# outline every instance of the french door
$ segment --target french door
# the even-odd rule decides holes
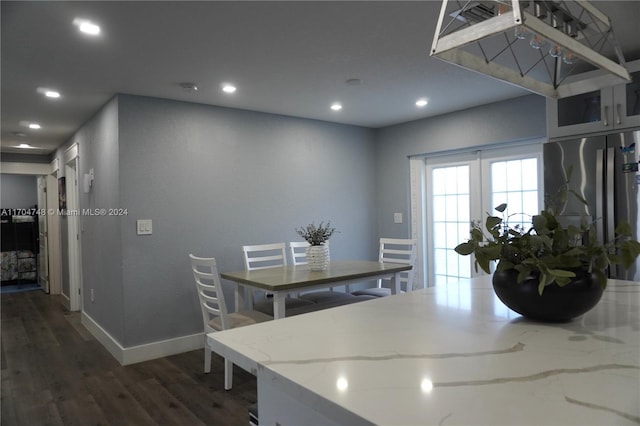
[[[470,221],[480,221],[483,227],[487,214],[502,216],[493,208],[503,203],[508,205],[503,217],[513,226],[517,224],[526,228],[530,226],[532,216],[539,213],[543,206],[541,144],[534,144],[507,148],[479,150],[472,152],[426,158],[425,178],[426,262],[426,277],[428,286],[447,284],[482,274],[481,270],[475,271],[473,256],[460,256],[453,250],[459,243],[469,239]]]

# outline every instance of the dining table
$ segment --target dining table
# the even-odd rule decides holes
[[[362,260],[331,260],[325,270],[313,270],[307,265],[288,265],[261,269],[232,272],[224,272],[220,274],[221,278],[235,282],[235,302],[236,310],[240,310],[245,305],[245,289],[251,290],[262,290],[272,294],[274,310],[274,319],[280,319],[285,317],[285,299],[287,295],[294,294],[305,291],[344,285],[348,288],[350,284],[361,282],[373,279],[382,279],[389,278],[391,282],[391,294],[400,293],[400,276],[402,272],[411,270],[412,266],[407,264],[392,263]]]
[[[591,311],[568,322],[550,323],[528,320],[507,307],[495,296],[490,275],[471,279],[452,279],[436,286],[207,335],[207,341],[214,351],[257,377],[257,416],[260,425],[581,425],[640,425],[640,282],[610,279],[600,301]]]

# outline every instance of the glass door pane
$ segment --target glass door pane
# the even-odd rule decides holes
[[[459,255],[453,250],[459,243],[469,238],[470,223],[472,219],[472,212],[479,210],[479,197],[480,189],[479,180],[473,177],[479,174],[479,162],[476,153],[467,153],[427,159],[426,178],[427,257],[429,275],[427,275],[428,287],[449,282],[458,282],[460,278],[470,278],[472,274],[470,258]]]
[[[468,237],[470,218],[470,165],[464,165],[456,166],[436,168],[432,170],[432,187],[433,195],[431,204],[433,221],[433,245],[435,261],[434,270],[437,281],[445,280],[449,277],[464,278],[470,277],[469,263],[452,250],[464,239]]]
[[[504,161],[490,162],[491,196],[491,215],[500,215],[493,209],[501,204],[506,203],[507,207],[503,217],[512,228],[516,226],[527,229],[531,226],[532,216],[540,212],[538,201],[538,158],[527,158]]]
[[[586,123],[597,122],[601,121],[601,95],[600,90],[563,98],[558,100],[558,115],[557,120],[560,127]]]
[[[632,83],[630,83],[625,86],[626,98],[626,113],[627,117],[635,116],[640,115],[640,71],[631,74],[632,78]]]

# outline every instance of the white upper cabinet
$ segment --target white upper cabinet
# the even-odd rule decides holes
[[[560,99],[547,98],[547,115],[548,137],[554,138],[636,127],[640,127],[640,60],[626,64],[632,76],[632,82],[625,84],[621,84],[606,88]]]

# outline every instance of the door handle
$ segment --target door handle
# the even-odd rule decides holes
[[[622,122],[621,105],[619,102],[616,106],[617,115],[616,120],[616,124],[620,125]]]
[[[604,149],[597,149],[596,154],[596,216],[594,221],[596,225],[596,232],[597,238],[600,243],[604,243],[604,227],[603,223],[604,217],[604,185],[603,181],[604,165]]]
[[[609,125],[608,120],[608,112],[609,108],[608,105],[605,105],[604,108],[604,119],[603,124],[604,126],[608,126]]]
[[[615,167],[614,157],[615,151],[613,147],[607,148],[606,163],[606,190],[605,197],[607,205],[606,209],[607,221],[607,233],[606,237],[608,241],[613,241],[615,237],[615,220],[614,211],[615,207],[614,202],[614,181],[615,177],[614,173]]]

